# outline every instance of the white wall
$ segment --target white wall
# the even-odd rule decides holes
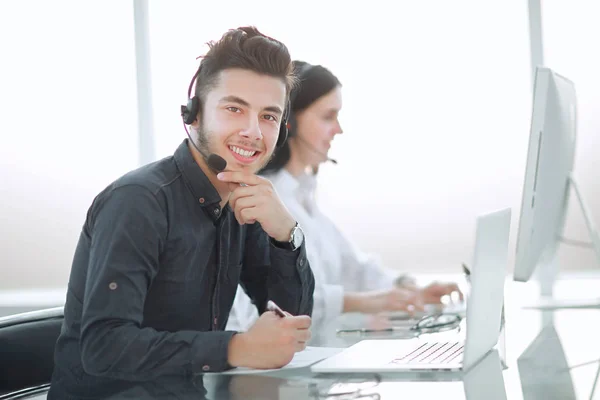
[[[171,154],[184,137],[178,106],[186,101],[186,89],[208,40],[217,39],[226,29],[251,24],[288,44],[294,57],[329,67],[344,83],[344,108],[341,119],[346,133],[335,140],[332,153],[339,166],[326,165],[321,172],[320,202],[325,210],[365,250],[379,253],[386,265],[418,272],[457,272],[461,261],[470,261],[476,214],[505,206],[513,206],[512,256],[519,210],[531,108],[529,49],[526,2],[484,2],[478,1],[396,2],[393,12],[389,2],[380,0],[352,5],[348,2],[308,0],[304,2],[256,1],[213,2],[209,13],[205,2],[149,0],[156,158]],[[116,177],[138,165],[134,46],[132,2],[125,1],[22,1],[0,2],[0,33],[3,43],[0,83],[0,192],[0,289],[65,286],[74,249],[87,209],[95,194]],[[597,108],[600,85],[593,72],[597,70],[598,10],[588,2],[544,2],[546,58],[550,66],[574,80],[580,92],[580,126],[577,171],[596,221],[600,223],[600,198],[595,147],[599,123]],[[560,253],[566,268],[590,268],[593,262],[588,250],[570,249]],[[566,233],[571,237],[587,239],[578,215],[574,212]]]
[[[133,29],[133,9],[130,2],[118,0],[86,1],[46,1],[21,0],[0,2],[1,71],[0,76],[0,229],[0,289],[13,289],[66,286],[73,253],[87,209],[97,192],[119,175],[138,164]]]

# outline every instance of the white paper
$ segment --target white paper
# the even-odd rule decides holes
[[[308,367],[322,360],[330,357],[338,353],[343,350],[343,348],[323,347],[315,347],[307,346],[305,350],[295,353],[292,361],[283,367],[278,369],[257,369],[241,367],[226,371],[221,373],[226,375],[247,374],[267,373],[269,372]]]

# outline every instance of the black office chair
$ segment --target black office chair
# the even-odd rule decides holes
[[[0,399],[6,394],[50,383],[54,364],[53,356],[55,344],[59,335],[64,317],[63,307],[57,307],[0,318]]]

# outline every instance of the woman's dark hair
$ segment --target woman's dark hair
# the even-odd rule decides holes
[[[290,114],[288,118],[288,140],[279,148],[275,150],[273,156],[267,165],[259,172],[260,174],[277,172],[283,168],[290,160],[291,152],[289,142],[289,138],[296,136],[296,123],[295,114],[304,110],[320,98],[330,92],[341,84],[337,77],[324,67],[320,65],[314,65],[301,61],[293,61],[294,71],[297,81],[290,95]]]

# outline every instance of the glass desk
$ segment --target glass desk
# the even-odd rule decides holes
[[[563,310],[551,312],[523,309],[521,305],[531,303],[539,295],[536,283],[517,283],[508,279],[505,289],[505,329],[496,348],[473,367],[464,373],[448,372],[397,373],[380,376],[373,374],[312,374],[308,368],[282,370],[260,375],[222,375],[218,374],[200,375],[188,380],[172,378],[161,379],[145,384],[134,384],[107,398],[112,399],[292,399],[397,399],[402,398],[431,399],[435,398],[480,400],[511,399],[519,400],[556,399],[600,399],[600,389],[595,388],[600,368],[600,310]],[[319,345],[331,347],[346,347],[363,339],[394,338],[394,333],[374,335],[368,334],[340,337],[335,334],[335,326],[361,325],[363,317],[350,315],[336,322],[320,340]],[[557,296],[577,298],[582,294],[600,293],[600,277],[565,278],[558,282],[555,291]],[[43,387],[38,394],[18,398],[45,399]],[[458,335],[455,330],[434,335]]]

